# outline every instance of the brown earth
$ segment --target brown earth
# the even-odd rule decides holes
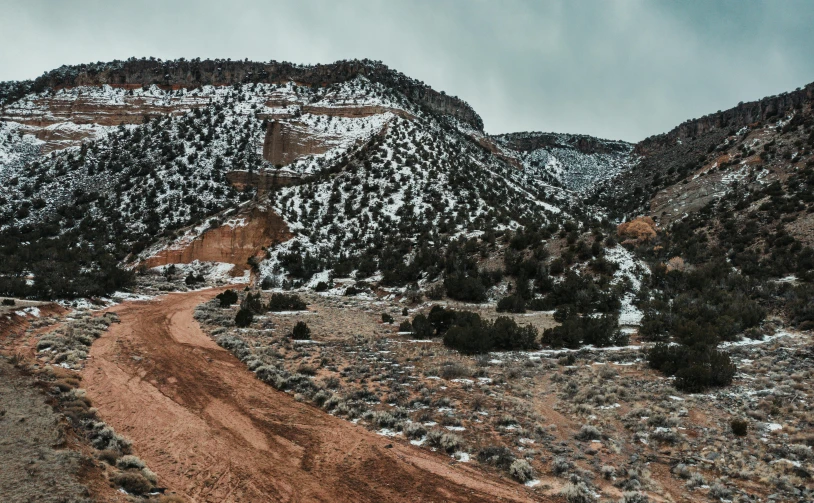
[[[397,443],[297,401],[257,380],[240,362],[205,335],[192,317],[194,308],[222,289],[168,295],[157,301],[122,304],[112,309],[122,318],[93,345],[84,373],[84,388],[106,422],[133,440],[138,455],[159,475],[160,482],[192,501],[381,501],[531,501],[530,493],[522,486],[451,461],[448,457]]]
[[[231,271],[235,275],[240,275],[249,267],[247,263],[249,258],[255,256],[262,257],[264,247],[267,248],[287,240],[291,237],[288,227],[279,215],[271,211],[265,211],[259,208],[252,209],[235,217],[244,221],[245,225],[224,225],[207,231],[189,242],[178,246],[171,246],[144,260],[143,264],[149,268],[176,263],[190,263],[196,260],[207,262],[216,262],[233,263],[236,267]]]

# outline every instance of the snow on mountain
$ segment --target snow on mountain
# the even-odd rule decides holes
[[[603,140],[587,136],[549,133],[513,133],[491,137],[508,155],[512,155],[531,175],[574,192],[581,192],[598,182],[612,178],[630,167],[633,162],[632,156],[633,145],[620,141]]]

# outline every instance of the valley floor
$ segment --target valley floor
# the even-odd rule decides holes
[[[214,289],[169,295],[149,302],[129,302],[112,308],[122,320],[94,343],[83,373],[83,387],[105,421],[133,441],[137,453],[159,476],[161,484],[194,501],[380,501],[527,501],[532,499],[525,488],[461,464],[453,465],[447,457],[388,439],[298,402],[289,394],[278,392],[256,378],[244,365],[202,332],[192,315],[196,306],[219,293]]]

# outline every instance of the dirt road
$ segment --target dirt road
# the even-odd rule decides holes
[[[105,421],[132,440],[138,455],[158,474],[162,484],[195,502],[363,502],[530,501],[530,493],[519,484],[492,477],[460,463],[452,465],[450,458],[393,441],[301,403],[259,381],[244,365],[206,336],[192,316],[195,307],[220,291],[212,290],[169,295],[154,301],[127,303],[114,308],[122,320],[94,343],[84,373],[83,387]]]

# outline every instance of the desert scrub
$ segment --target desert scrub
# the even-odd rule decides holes
[[[460,436],[440,430],[430,430],[427,435],[427,443],[432,447],[438,448],[448,453],[451,453],[462,449],[463,441]]]
[[[94,317],[84,313],[77,319],[71,320],[62,327],[43,335],[37,343],[36,348],[38,352],[38,356],[47,362],[60,365],[77,370],[81,368],[83,362],[87,357],[92,343],[104,333],[112,323],[120,321],[116,313],[106,313],[101,316]]]
[[[511,464],[509,468],[509,474],[518,481],[522,483],[528,482],[534,478],[534,470],[530,463],[524,459],[516,459]]]
[[[560,490],[559,495],[564,498],[567,503],[592,503],[597,500],[595,498],[590,490],[584,482],[575,483],[570,483],[566,485]]]
[[[595,426],[589,425],[583,425],[580,430],[575,436],[576,440],[584,441],[599,440],[602,436],[599,430]]]

